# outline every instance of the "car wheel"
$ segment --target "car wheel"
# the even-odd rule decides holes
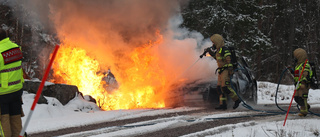
[[[252,86],[249,91],[248,97],[249,97],[247,101],[250,105],[251,104],[256,105],[257,103],[258,98],[257,91],[257,84],[255,80],[254,79]]]

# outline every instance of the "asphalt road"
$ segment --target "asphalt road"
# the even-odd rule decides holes
[[[140,126],[150,126],[158,122],[164,122],[170,120],[170,118],[175,119],[180,118],[179,116],[188,116],[182,118],[180,123],[172,125],[158,131],[150,132],[139,134],[133,135],[139,137],[162,137],[164,136],[169,137],[173,137],[180,136],[209,129],[211,128],[229,124],[235,124],[240,122],[253,121],[263,121],[268,120],[279,121],[284,120],[286,114],[279,114],[284,112],[280,110],[274,105],[261,105],[257,106],[252,106],[255,110],[250,110],[242,106],[235,110],[230,109],[223,111],[219,111],[215,110],[212,106],[207,106],[203,109],[190,111],[170,113],[160,115],[139,117],[139,118],[126,119],[94,124],[81,127],[75,127],[63,129],[55,131],[51,131],[27,135],[30,137],[40,137],[59,136],[73,133],[72,136],[88,136],[107,133],[116,131],[125,130],[130,128],[134,128]],[[228,117],[208,118],[204,120],[197,120],[198,118],[206,116],[211,116],[214,114],[220,114],[227,113],[230,112],[251,112],[244,115],[240,115],[235,117]],[[312,108],[312,113],[320,114],[320,108]],[[307,118],[319,118],[319,116],[312,115],[308,115]],[[290,111],[297,112],[297,108],[294,106],[292,106]],[[93,130],[106,128],[106,130],[99,131],[99,133]],[[286,110],[288,109],[287,105],[282,105],[282,109]],[[147,124],[134,124],[143,121]],[[292,113],[287,119],[298,118],[296,117],[291,117]],[[129,124],[133,126],[124,126]],[[148,121],[153,121],[151,122],[148,124]],[[266,113],[271,112],[273,113]]]

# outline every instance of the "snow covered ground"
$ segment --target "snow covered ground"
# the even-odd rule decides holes
[[[53,98],[47,97],[49,104],[37,104],[27,129],[28,134],[40,132],[56,130],[76,126],[84,126],[89,124],[140,117],[143,116],[150,116],[160,114],[190,110],[200,109],[201,108],[184,107],[172,109],[148,109],[126,110],[100,111],[95,104],[85,101],[82,97],[77,97],[64,106],[60,102]],[[320,128],[320,120],[318,116],[310,115],[304,118],[292,118],[287,120],[285,126],[283,126],[285,116],[279,115],[272,119],[268,119],[261,121],[252,121],[222,126],[209,129],[203,131],[185,135],[185,137],[194,136],[217,136],[248,137],[279,136],[308,137],[319,136]],[[101,129],[90,131],[65,135],[63,136],[74,136],[86,134],[90,135],[90,132],[97,133],[93,136],[101,137],[110,136],[129,136],[137,133],[157,131],[164,129],[171,125],[179,123],[187,122],[188,116],[177,116],[175,117],[141,122],[123,126],[139,125],[149,123],[149,126],[142,126],[125,130],[121,130],[113,132],[106,132],[118,127],[108,127]],[[274,104],[276,90],[277,84],[266,82],[258,82],[258,104]],[[294,88],[292,85],[280,85],[277,102],[280,103],[290,103]],[[244,115],[247,113],[255,113],[248,111],[246,112],[235,112],[215,114],[199,117],[195,121],[209,120],[212,118]],[[28,116],[35,94],[23,93],[23,109],[26,115]],[[309,97],[309,102],[312,108],[316,107],[320,107],[320,90],[310,90]],[[26,116],[22,118],[23,124],[24,124],[27,116]],[[289,117],[294,117],[296,116],[289,115]],[[295,102],[293,101],[293,106],[295,106]]]

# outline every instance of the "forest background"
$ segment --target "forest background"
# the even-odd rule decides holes
[[[182,5],[181,10],[184,21],[181,27],[187,28],[191,31],[196,31],[201,33],[205,38],[209,38],[213,34],[217,33],[222,35],[225,39],[227,46],[235,46],[237,55],[245,57],[250,67],[253,71],[258,81],[278,82],[281,73],[287,66],[293,66],[293,51],[297,48],[304,48],[307,52],[310,60],[316,64],[318,75],[320,69],[319,65],[320,61],[319,47],[320,39],[320,0],[236,0],[189,0],[188,4]],[[3,0],[0,3],[0,23],[1,27],[7,30],[11,39],[21,46],[24,54],[23,67],[31,77],[41,79],[42,74],[47,62],[38,60],[39,57],[48,55],[47,53],[53,51],[45,47],[54,47],[58,40],[55,37],[55,33],[51,26],[42,26],[51,23],[36,22],[32,19],[34,12],[27,12],[22,3],[18,4]],[[283,78],[288,84],[292,84],[291,77]],[[48,21],[47,19],[40,17],[39,21]],[[27,48],[31,45],[37,48]],[[49,8],[39,4],[44,8]]]

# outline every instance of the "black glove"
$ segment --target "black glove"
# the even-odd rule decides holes
[[[208,52],[212,49],[209,49],[212,47],[209,47],[203,50],[206,52]]]
[[[287,66],[289,67],[285,67],[291,72],[289,73],[294,74],[294,70],[291,66]]]
[[[207,51],[210,55],[211,56],[215,58],[216,52],[216,50],[214,50],[214,51],[209,48],[208,49]]]
[[[206,55],[206,53],[210,50],[210,46],[209,48],[205,48],[203,53],[202,54],[201,56],[200,54],[200,58],[201,58]]]

